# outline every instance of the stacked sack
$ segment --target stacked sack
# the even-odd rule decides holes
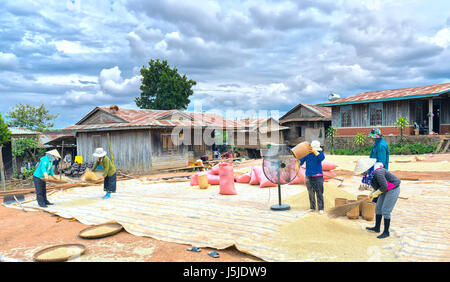
[[[93,162],[89,162],[87,163],[80,164],[76,163],[73,163],[71,169],[67,171],[64,173],[66,176],[75,177],[79,177],[84,174],[84,173],[87,168],[92,169],[94,165],[94,163]]]
[[[219,163],[206,172],[208,184],[213,185],[220,185],[220,194],[229,195],[233,195],[237,194],[234,186],[234,182],[235,178],[234,179],[233,165],[230,163]],[[198,178],[198,173],[192,176],[190,180],[190,185],[193,186],[199,185]]]

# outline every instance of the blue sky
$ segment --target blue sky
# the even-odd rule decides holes
[[[203,110],[279,110],[282,114],[299,103],[318,103],[326,101],[329,93],[338,93],[343,97],[364,91],[396,88],[450,82],[450,1],[388,0],[346,1],[307,0],[277,1],[266,0],[244,1],[102,0],[94,1],[80,0],[10,1],[2,1],[0,9],[0,112],[3,116],[17,103],[44,104],[54,113],[61,113],[55,123],[58,128],[73,124],[95,107],[114,104],[135,108],[134,97],[138,96],[140,82],[139,69],[151,59],[165,59],[181,73],[197,81],[189,110],[194,110],[194,103],[201,103]]]

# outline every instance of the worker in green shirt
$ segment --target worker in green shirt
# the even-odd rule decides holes
[[[92,171],[95,171],[99,164],[101,165],[104,171],[103,175],[104,181],[104,189],[106,192],[105,196],[103,196],[103,199],[107,199],[110,198],[110,194],[116,192],[116,169],[114,165],[108,156],[106,156],[107,152],[102,149],[104,148],[97,148],[93,154],[93,156],[97,158],[97,160],[94,165]]]

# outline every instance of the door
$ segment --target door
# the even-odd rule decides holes
[[[433,132],[440,134],[440,118],[441,104],[441,100],[433,100]]]

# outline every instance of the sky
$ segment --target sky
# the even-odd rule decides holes
[[[3,117],[18,103],[36,105],[45,104],[52,114],[59,113],[55,127],[60,128],[74,124],[95,107],[115,104],[123,108],[137,108],[133,100],[140,94],[140,68],[153,59],[167,60],[170,65],[197,82],[188,110],[222,111],[235,110],[247,112],[258,111],[277,111],[281,115],[300,103],[325,103],[330,92],[345,97],[366,91],[418,86],[450,82],[450,1],[446,0],[331,0],[249,0],[206,0],[202,1],[146,0],[2,0],[0,6],[0,112]]]

